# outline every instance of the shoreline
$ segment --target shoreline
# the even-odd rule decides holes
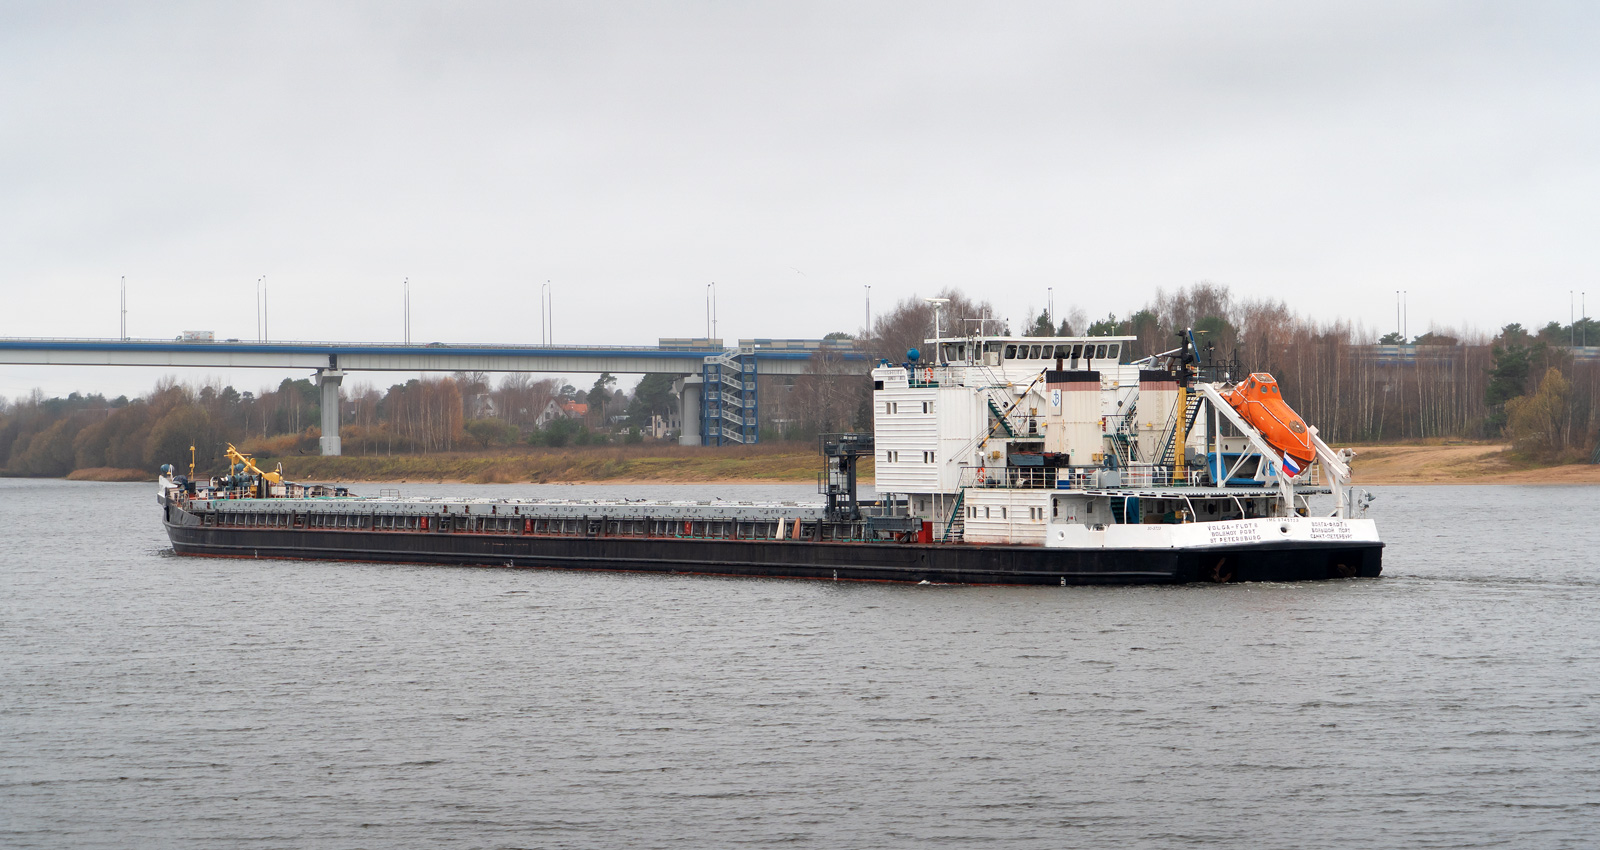
[[[811,452],[776,452],[743,456],[665,457],[661,456],[601,457],[586,452],[544,457],[540,462],[527,455],[411,456],[370,461],[358,458],[300,458],[307,470],[291,476],[293,480],[362,485],[542,484],[568,486],[731,485],[737,486],[806,484],[816,481],[818,458]],[[1600,465],[1583,463],[1546,466],[1525,465],[1509,457],[1501,444],[1354,446],[1353,482],[1355,486],[1500,485],[1600,485]],[[135,482],[154,482],[154,472],[103,467],[74,470],[64,480]],[[870,464],[863,464],[861,483],[870,486],[873,481]],[[387,470],[360,467],[387,465]]]

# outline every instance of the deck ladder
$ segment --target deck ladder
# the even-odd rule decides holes
[[[962,488],[959,492],[947,522],[940,542],[960,542],[964,536],[964,504],[965,488]]]

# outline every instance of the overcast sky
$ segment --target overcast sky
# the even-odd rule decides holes
[[[1228,284],[1238,295],[1283,297],[1296,311],[1393,330],[1395,289],[1409,291],[1410,331],[1566,320],[1569,290],[1600,289],[1596,203],[1600,192],[1600,6],[1592,3],[695,3],[290,3],[0,4],[0,336],[116,336],[119,278],[127,276],[130,335],[169,338],[188,328],[253,339],[256,280],[267,276],[273,339],[394,340],[402,337],[401,281],[412,281],[413,340],[539,342],[539,284],[553,282],[556,342],[634,343],[705,334],[705,284],[717,281],[720,337],[812,337],[862,326],[866,284],[876,309],[952,285],[993,301],[1017,325],[1055,289],[1057,312],[1126,313],[1166,290],[1202,280]],[[0,394],[81,389],[145,392],[154,372],[0,368]],[[220,376],[248,390],[279,377],[242,370]]]

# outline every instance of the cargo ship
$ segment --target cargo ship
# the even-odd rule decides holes
[[[872,370],[873,432],[823,436],[817,503],[790,502],[404,498],[392,492],[357,497],[341,486],[293,483],[229,445],[227,474],[203,481],[165,465],[157,495],[173,550],[179,555],[310,559],[921,583],[1055,585],[1317,580],[1379,576],[1383,549],[1374,521],[1364,517],[1372,496],[1350,486],[1350,450],[1333,451],[1285,402],[1271,374],[1234,374],[1201,360],[1191,332],[1177,349],[1131,362],[1122,354],[1134,337],[1037,338],[982,335],[930,338],[927,358],[913,348],[900,365],[881,360]],[[874,459],[876,498],[859,498],[856,468],[865,457]]]

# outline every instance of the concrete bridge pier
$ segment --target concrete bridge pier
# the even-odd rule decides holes
[[[702,446],[700,418],[704,380],[701,376],[686,375],[676,380],[673,386],[674,391],[678,393],[680,406],[680,429],[679,444],[687,446]]]
[[[322,456],[338,456],[342,454],[341,440],[339,435],[340,409],[339,388],[345,373],[336,369],[323,369],[317,371],[317,383],[321,389],[321,429],[320,448]]]

